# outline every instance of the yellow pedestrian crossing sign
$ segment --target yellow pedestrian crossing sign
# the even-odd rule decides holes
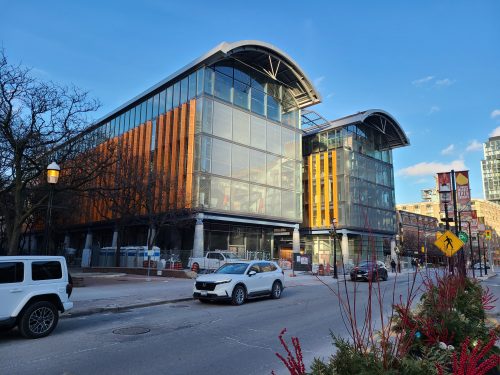
[[[439,248],[446,256],[450,257],[459,250],[463,247],[464,243],[454,234],[451,231],[447,230],[434,242],[435,246]]]

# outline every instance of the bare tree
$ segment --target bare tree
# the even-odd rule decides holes
[[[96,131],[92,133],[93,127],[89,127],[89,114],[99,108],[99,102],[89,98],[87,93],[75,87],[65,87],[34,78],[28,69],[18,65],[10,65],[3,49],[0,53],[0,216],[4,217],[8,254],[13,255],[19,252],[19,242],[23,227],[30,217],[47,206],[48,192],[45,176],[47,166],[52,160],[58,163],[64,168],[56,191],[65,190],[82,189],[102,171],[108,160],[104,161],[95,154],[87,153],[89,146],[99,142]]]
[[[102,177],[90,200],[94,208],[103,220],[113,220],[117,234],[115,260],[115,265],[119,267],[119,256],[126,228],[131,225],[146,225],[148,229],[147,243],[148,249],[152,249],[162,228],[171,225],[181,225],[192,216],[191,202],[186,201],[186,192],[184,186],[177,186],[178,180],[177,176],[170,176],[167,171],[153,168],[149,162],[149,150],[144,154],[139,154],[122,139],[118,147],[116,163]]]

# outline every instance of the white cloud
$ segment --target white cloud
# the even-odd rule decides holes
[[[418,87],[423,85],[433,80],[434,78],[434,76],[428,76],[426,77],[412,81],[412,83],[413,85]]]
[[[445,155],[449,155],[453,153],[455,147],[454,144],[451,144],[440,152],[442,153],[440,154]]]
[[[444,87],[449,86],[455,83],[455,80],[450,80],[452,79],[444,78],[446,79],[441,79],[436,81],[435,85],[439,87]]]
[[[492,111],[491,114],[491,118],[493,118],[500,117],[500,109],[496,109]]]
[[[452,170],[465,170],[469,169],[465,165],[464,160],[455,160],[448,164],[444,163],[434,162],[422,162],[406,168],[403,168],[396,173],[401,176],[407,176],[411,177],[416,176],[433,176],[439,172],[446,172]]]
[[[432,114],[440,111],[440,107],[436,106],[432,106],[429,111],[429,114]]]
[[[493,137],[500,136],[500,126],[496,128],[490,133],[489,137]]]
[[[333,97],[335,94],[336,93],[332,92],[328,94],[327,95],[325,98],[325,99],[329,99]]]
[[[476,140],[472,140],[469,144],[466,149],[466,152],[470,152],[479,151],[483,149],[483,145]]]

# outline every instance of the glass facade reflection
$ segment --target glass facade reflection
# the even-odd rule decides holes
[[[377,132],[365,126],[350,125],[345,127],[321,132],[304,138],[305,170],[305,190],[307,199],[305,203],[305,208],[308,213],[305,225],[312,228],[330,227],[331,218],[336,218],[339,226],[363,230],[367,229],[390,233],[394,231],[396,222],[395,212],[394,181],[391,150],[377,150],[376,142]]]
[[[206,210],[223,211],[231,210],[236,213],[262,216],[297,222],[303,221],[301,208],[302,187],[295,176],[300,176],[302,167],[301,137],[299,109],[293,102],[287,88],[273,80],[234,62],[225,62],[204,69],[204,84],[203,95],[197,99],[196,112],[194,181],[193,207],[202,207]],[[294,203],[297,198],[300,204]]]

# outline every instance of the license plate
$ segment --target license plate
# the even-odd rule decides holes
[[[201,296],[207,296],[207,291],[201,291],[200,295],[201,293]]]

